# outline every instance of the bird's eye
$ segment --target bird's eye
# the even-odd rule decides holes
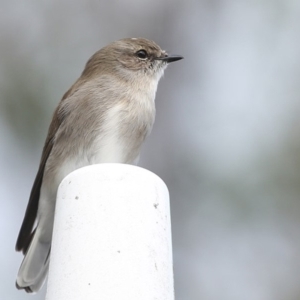
[[[147,59],[148,57],[148,55],[146,51],[144,50],[140,50],[136,52],[137,57],[143,60]]]

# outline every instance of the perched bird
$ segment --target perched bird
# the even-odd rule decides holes
[[[48,270],[57,190],[62,179],[71,172],[87,165],[103,163],[115,163],[136,164],[138,160],[141,146],[146,137],[151,131],[155,116],[155,96],[158,83],[168,63],[182,59],[182,56],[170,56],[152,41],[141,38],[126,38],[112,43],[95,53],[88,61],[80,77],[64,95],[54,113],[43,150],[39,168],[32,188],[28,205],[16,244],[16,250],[23,252],[25,256],[18,273],[16,283],[17,289],[23,289],[27,292],[37,292],[43,284],[46,278]]]

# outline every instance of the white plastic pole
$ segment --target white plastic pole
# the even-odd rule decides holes
[[[59,188],[57,198],[47,294],[46,300],[174,300],[169,195],[166,185],[158,176],[144,169],[135,166],[120,164],[100,164],[82,168],[68,175],[62,182]]]

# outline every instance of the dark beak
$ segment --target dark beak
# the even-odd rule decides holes
[[[164,57],[159,57],[155,59],[157,60],[161,60],[166,62],[169,63],[183,59],[183,56],[177,55],[168,55]]]

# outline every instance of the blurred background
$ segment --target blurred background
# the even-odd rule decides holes
[[[53,111],[63,94],[79,76],[87,60],[94,52],[112,41],[125,37],[145,37],[156,41],[164,50],[185,56],[184,60],[170,65],[159,85],[156,99],[157,115],[155,126],[143,149],[140,165],[158,174],[170,188],[171,202],[176,300],[275,300],[279,299],[292,300],[300,299],[300,118],[300,0],[258,0],[201,0],[171,1],[149,0],[145,1],[129,0],[124,1],[68,0],[38,1],[1,0],[0,16],[0,234],[1,240],[0,263],[0,298],[5,300],[44,299],[45,290],[33,297],[15,289],[15,278],[23,255],[14,251],[15,242],[38,166],[41,152]]]

